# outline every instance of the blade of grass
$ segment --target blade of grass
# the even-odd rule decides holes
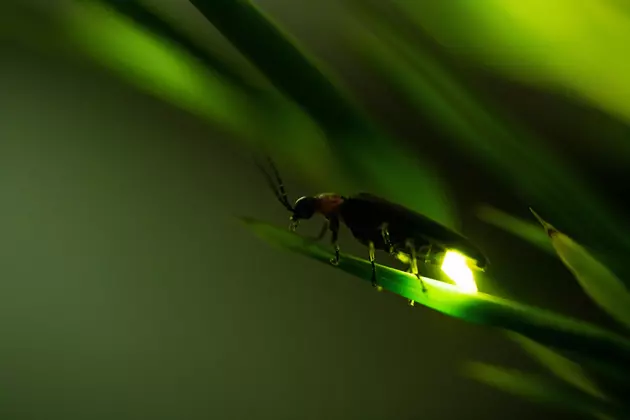
[[[608,399],[601,389],[592,381],[587,377],[586,373],[579,364],[572,361],[550,349],[522,335],[516,333],[508,332],[508,337],[517,343],[538,361],[558,377],[586,393],[603,400]]]
[[[548,237],[540,228],[537,224],[525,221],[510,215],[491,206],[480,206],[477,211],[477,216],[483,221],[507,231],[531,243],[542,250],[552,255],[556,255],[555,250],[549,241]]]
[[[560,259],[571,272],[588,296],[617,321],[630,328],[630,293],[623,282],[610,270],[583,247],[540,217],[535,211],[531,210],[543,227]]]
[[[630,389],[630,370],[621,366],[616,365],[610,361],[597,360],[586,357],[576,356],[574,360],[589,371],[606,381],[607,383],[611,383],[615,385],[620,389]],[[626,405],[630,405],[630,400]]]
[[[67,41],[75,50],[108,68],[127,81],[159,98],[170,102],[216,124],[227,131],[248,137],[252,136],[247,121],[255,109],[242,92],[205,68],[201,63],[174,44],[157,36],[123,15],[97,2],[85,2],[71,5],[59,12],[60,25]]]
[[[319,67],[314,64],[314,59],[308,56],[297,47],[297,42],[277,26],[255,6],[246,0],[191,0],[192,4],[249,60],[282,92],[305,108],[310,115],[328,131],[341,132],[363,126],[363,117],[356,110],[355,106]]]
[[[456,286],[428,278],[422,278],[429,292],[424,294],[417,278],[411,274],[377,264],[377,276],[384,289],[447,315],[462,319],[468,322],[502,328],[519,333],[551,347],[581,354],[596,359],[607,360],[630,368],[630,339],[624,337],[593,325],[548,311],[510,301],[481,293],[470,295],[459,291]],[[253,219],[242,219],[253,232],[268,242],[327,264],[333,255],[331,250],[287,230]],[[366,281],[370,281],[371,265],[368,261],[348,255],[343,255],[337,268]]]
[[[480,206],[477,211],[477,215],[482,221],[505,230],[531,243],[554,257],[559,257],[546,232],[540,229],[539,224],[515,217],[490,206]],[[622,260],[621,259],[607,253],[600,252],[596,253],[591,252],[591,256],[601,262],[606,261]]]
[[[168,39],[177,44],[191,55],[200,61],[223,79],[234,86],[250,94],[260,94],[262,89],[254,84],[238,71],[225,63],[222,59],[213,55],[199,46],[153,11],[144,6],[140,0],[102,0],[105,4],[141,25],[160,37]]]
[[[328,136],[330,147],[343,163],[342,167],[353,181],[355,188],[369,190],[415,210],[422,212],[449,227],[457,228],[453,210],[446,194],[446,187],[429,162],[413,157],[371,120],[330,75],[324,73],[312,58],[299,49],[295,40],[285,33],[248,0],[191,0],[192,4],[253,64],[285,95],[303,108],[321,127]]]
[[[477,362],[471,362],[465,368],[465,373],[472,378],[501,390],[538,402],[551,405],[582,414],[589,414],[601,419],[626,418],[628,414],[623,408],[613,404],[605,402],[590,395],[568,387],[556,381],[546,378],[513,370]]]

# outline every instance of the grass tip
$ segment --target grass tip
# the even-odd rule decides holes
[[[550,237],[553,233],[557,233],[557,229],[552,225],[546,221],[531,207],[528,208],[533,215],[543,227],[546,231]]]

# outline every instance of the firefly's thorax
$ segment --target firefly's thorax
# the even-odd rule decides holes
[[[332,193],[325,193],[314,196],[305,196],[297,199],[293,207],[293,214],[290,219],[295,222],[296,222],[302,219],[309,219],[317,213],[322,215],[327,218],[337,214],[339,206],[343,203],[344,200],[342,196]]]

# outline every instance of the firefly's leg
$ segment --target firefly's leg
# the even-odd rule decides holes
[[[317,241],[318,241],[324,238],[325,235],[329,228],[330,224],[329,220],[326,220],[323,225],[321,230],[315,239]]]
[[[381,233],[384,243],[388,246],[389,250],[389,254],[394,255],[394,250],[391,243],[388,229],[388,225],[389,224],[385,223],[381,226]]]
[[[338,244],[338,234],[340,225],[338,218],[334,217],[330,219],[329,228],[332,233],[332,244],[334,248],[335,253],[335,257],[330,259],[330,264],[337,266],[339,262],[340,256],[340,252]]]
[[[369,244],[369,257],[371,265],[372,271],[371,277],[372,285],[373,287],[377,288],[378,291],[382,291],[382,287],[377,284],[376,274],[375,261],[375,248],[374,243],[370,241]]]
[[[431,258],[432,246],[430,243],[426,248],[426,252],[424,255],[424,263],[427,264],[431,262]]]
[[[424,282],[419,274],[417,263],[417,258],[416,249],[413,241],[407,241],[406,245],[410,253],[410,267],[411,271],[419,280],[421,284],[423,293],[427,292]],[[412,307],[415,302],[412,300],[410,300],[409,303]]]

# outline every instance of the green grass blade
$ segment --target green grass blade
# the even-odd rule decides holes
[[[548,348],[524,336],[514,333],[508,333],[508,336],[522,347],[539,362],[558,377],[586,393],[603,400],[608,399],[603,392],[593,381],[589,379],[585,372],[580,365]]]
[[[301,104],[324,128],[333,131],[343,131],[354,126],[363,124],[362,117],[356,111],[355,107],[332,81],[329,76],[324,74],[300,48],[292,37],[283,31],[248,0],[191,0],[192,4],[251,62],[281,91],[296,102]]]
[[[548,311],[480,293],[472,295],[461,292],[456,286],[428,278],[423,278],[429,294],[424,294],[417,278],[411,274],[377,264],[377,273],[380,283],[384,289],[447,315],[459,318],[469,322],[502,328],[519,333],[551,347],[581,354],[596,359],[607,360],[630,368],[630,339],[624,337],[593,325]],[[260,237],[273,244],[327,264],[333,255],[330,250],[299,235],[263,222],[252,219],[243,219],[247,226]],[[370,281],[371,266],[368,261],[348,255],[343,255],[337,268],[366,281]]]
[[[590,395],[579,391],[551,379],[504,368],[477,362],[467,364],[464,372],[469,376],[481,382],[499,389],[537,402],[551,405],[578,413],[589,414],[601,419],[627,418],[629,413],[623,408],[601,400]]]
[[[255,109],[246,96],[236,87],[229,84],[175,44],[154,34],[125,16],[97,2],[79,2],[61,10],[58,17],[65,38],[74,52],[90,58],[111,70],[117,75],[139,88],[159,98],[174,104],[209,121],[230,132],[245,136],[252,136],[251,130],[247,123]]]
[[[477,211],[478,218],[487,223],[495,226],[513,234],[529,242],[544,251],[552,255],[556,256],[555,250],[549,240],[548,236],[540,228],[537,224],[517,218],[495,208],[490,206],[480,206]]]
[[[543,225],[543,229],[533,223],[525,221],[488,206],[482,206],[478,212],[479,218],[488,223],[497,226],[526,240],[552,255],[559,257],[574,275],[581,287],[598,305],[621,323],[630,326],[630,294],[624,283],[609,269],[593,255],[566,235],[560,232],[537,215],[536,216]],[[550,230],[553,234],[551,241],[548,234]]]
[[[155,12],[149,9],[139,0],[101,0],[110,7],[151,31],[156,35],[163,38],[168,39],[177,44],[191,55],[200,61],[227,82],[240,89],[251,94],[257,94],[261,93],[261,88],[257,86],[249,80],[237,70],[231,66],[226,64],[225,61],[202,48],[192,41],[168,22],[162,18]]]
[[[619,322],[630,328],[630,292],[622,281],[609,269],[582,246],[544,220],[532,210],[532,212],[542,225],[559,257],[574,276],[582,288],[593,301]]]
[[[609,361],[592,359],[587,357],[576,356],[574,360],[594,375],[596,375],[608,384],[612,384],[620,389],[630,389],[630,370],[624,367],[616,365]]]

